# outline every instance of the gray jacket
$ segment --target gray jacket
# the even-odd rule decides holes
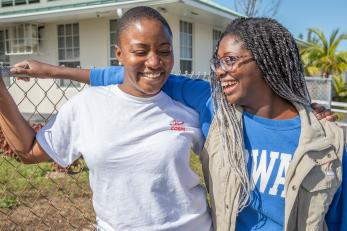
[[[335,193],[342,180],[342,157],[344,144],[342,129],[333,123],[322,120],[318,120],[310,110],[301,105],[293,103],[299,112],[301,123],[301,132],[298,147],[291,162],[287,172],[285,184],[285,208],[284,231],[299,231],[303,230],[312,231],[322,231],[328,230],[324,218]],[[213,119],[204,148],[201,154],[201,158],[205,179],[211,199],[212,216],[215,230],[220,231],[231,231],[235,229],[239,196],[240,183],[232,173],[227,180],[230,169],[223,165],[221,140],[219,134],[216,119]],[[237,116],[242,125],[242,108],[238,108]]]

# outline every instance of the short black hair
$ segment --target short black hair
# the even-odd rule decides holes
[[[164,17],[156,10],[150,7],[144,6],[139,6],[130,9],[126,12],[124,14],[118,21],[117,24],[117,29],[116,44],[118,44],[119,46],[120,39],[122,32],[126,30],[130,23],[143,19],[157,20],[159,22],[167,29],[171,37],[172,37],[172,31],[168,23]]]

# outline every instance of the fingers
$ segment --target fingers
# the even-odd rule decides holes
[[[326,116],[326,119],[331,122],[336,122],[338,119],[338,115],[334,114]]]
[[[30,61],[28,60],[24,60],[24,61],[17,63],[12,67],[18,68],[29,69],[30,69],[30,63],[29,65]]]
[[[315,114],[317,114],[322,112],[326,110],[324,106],[320,105],[317,103],[312,103],[311,106]]]
[[[11,74],[15,75],[22,74],[30,74],[30,69],[28,68],[21,67],[17,66],[19,67],[14,67],[10,69]]]
[[[325,110],[319,113],[317,113],[315,114],[317,118],[318,119],[320,120],[325,118],[327,120],[331,122],[333,122],[337,121],[338,117],[338,116],[330,111],[331,110],[326,109]]]

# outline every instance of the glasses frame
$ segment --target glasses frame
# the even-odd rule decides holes
[[[225,72],[229,72],[233,70],[234,68],[236,63],[242,59],[245,58],[249,57],[250,58],[246,60],[243,62],[247,63],[250,61],[254,61],[254,58],[249,55],[237,56],[228,55],[217,59],[216,58],[212,58],[210,61],[210,68],[211,68],[213,72],[215,72],[220,68]],[[227,58],[229,58],[232,63],[228,64],[224,61]]]

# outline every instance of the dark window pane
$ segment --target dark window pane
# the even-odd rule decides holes
[[[79,36],[79,24],[75,23],[74,25],[73,23],[73,34]]]
[[[59,49],[58,52],[59,60],[64,60],[65,58],[65,49]]]
[[[114,32],[115,30],[116,32],[117,24],[117,20],[110,20],[110,31]]]
[[[73,59],[73,49],[66,49],[66,59],[69,59],[67,60],[71,59],[70,60]]]
[[[79,47],[79,37],[78,36],[74,36],[73,39],[73,45],[75,48]]]
[[[1,2],[1,6],[4,7],[13,6],[13,0],[2,0]]]
[[[66,48],[72,48],[72,37],[68,36],[67,38],[66,36]]]
[[[70,36],[68,35],[72,35],[72,25],[70,24],[66,24],[65,27],[65,35]]]
[[[191,73],[192,71],[192,61],[190,60],[180,60],[180,70],[182,74],[187,73]]]
[[[58,37],[58,48],[64,48],[65,46],[65,38],[63,37]]]
[[[74,59],[79,59],[80,53],[80,49],[79,48],[75,48],[74,51]]]
[[[21,5],[26,4],[26,0],[15,0],[15,5]]]
[[[119,66],[119,64],[118,60],[111,60],[111,66]]]
[[[58,36],[63,36],[65,33],[64,25],[58,25]]]

